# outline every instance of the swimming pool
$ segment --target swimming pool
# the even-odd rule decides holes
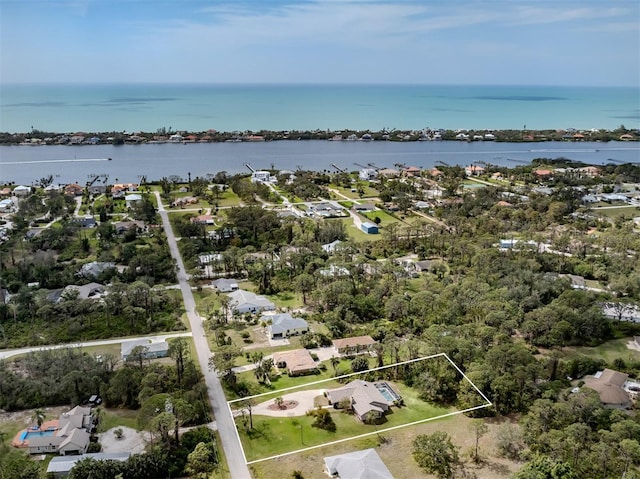
[[[385,399],[390,402],[393,402],[400,399],[400,398],[391,387],[385,382],[375,383],[375,386],[380,392]]]
[[[21,433],[20,438],[21,441],[34,437],[46,437],[53,436],[57,430],[53,429],[47,429],[49,430],[41,431],[30,431],[26,430]]]

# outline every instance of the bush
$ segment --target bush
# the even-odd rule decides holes
[[[312,422],[312,427],[316,427],[322,429],[332,432],[335,432],[336,426],[331,415],[329,411],[320,407],[312,410],[307,411],[307,415],[315,417],[313,424]]]

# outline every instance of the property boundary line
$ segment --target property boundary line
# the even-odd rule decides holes
[[[244,448],[239,433],[237,425],[235,430],[238,441],[240,443],[242,455],[247,465],[253,464],[307,451],[366,437],[428,422],[489,407],[493,404],[486,396],[462,371],[448,356],[445,352],[437,354],[400,362],[355,373],[346,374],[338,377],[321,380],[297,386],[290,387],[233,400],[227,402],[229,413],[233,418],[233,412],[230,404],[251,399],[275,394],[286,391],[305,388],[311,386],[357,375],[361,375],[370,372],[426,360],[438,357],[445,357],[448,361],[462,376],[467,381],[468,381],[487,403],[458,411],[455,411],[435,417],[425,419],[395,426],[341,439],[296,450],[250,461],[247,460]]]

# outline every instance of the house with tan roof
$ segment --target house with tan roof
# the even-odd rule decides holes
[[[585,378],[585,387],[595,390],[597,392],[604,407],[608,408],[625,409],[631,405],[631,400],[628,393],[623,387],[629,376],[624,373],[609,369],[597,372],[594,376]]]
[[[308,374],[313,374],[318,372],[317,364],[313,359],[309,351],[305,349],[297,349],[288,351],[276,352],[273,355],[274,364],[280,369],[286,369],[289,376],[296,376]]]
[[[339,339],[333,340],[332,343],[338,354],[355,354],[366,351],[370,351],[373,345],[378,343],[371,336],[365,335],[367,336],[362,336]]]

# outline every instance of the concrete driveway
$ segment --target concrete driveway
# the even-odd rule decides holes
[[[272,410],[268,407],[274,405],[274,399],[270,399],[254,406],[252,410],[252,415],[259,415],[279,417],[304,416],[309,409],[314,409],[314,399],[318,396],[322,396],[325,390],[326,389],[319,389],[315,390],[310,390],[300,391],[282,395],[283,400],[297,401],[298,405],[295,408],[282,410]]]

